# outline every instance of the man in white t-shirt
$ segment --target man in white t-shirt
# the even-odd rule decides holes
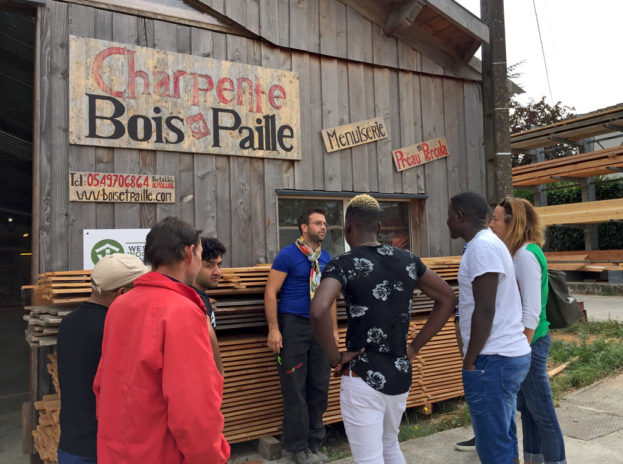
[[[523,333],[521,301],[514,273],[512,259],[505,244],[487,228],[488,205],[483,197],[473,192],[465,192],[452,197],[448,209],[447,224],[452,238],[463,238],[467,244],[458,272],[460,327],[463,344],[463,385],[476,438],[476,448],[482,464],[512,464],[514,460],[514,441],[510,431],[511,419],[515,413],[517,392],[530,366],[530,347]]]

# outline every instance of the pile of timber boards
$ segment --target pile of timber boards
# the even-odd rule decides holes
[[[542,225],[547,226],[562,224],[582,224],[606,222],[614,220],[623,220],[623,198],[615,199],[596,201],[545,206],[535,208],[541,220]]]
[[[63,304],[80,303],[88,298],[91,290],[90,281],[91,270],[75,270],[71,271],[48,272],[39,275],[37,284],[21,286],[25,290],[34,290],[35,295],[42,304]],[[248,293],[263,293],[271,264],[258,264],[251,267],[223,268],[221,281],[218,289],[209,291],[211,295],[238,295]],[[449,257],[421,258],[425,265],[435,271],[446,280],[455,280],[460,262],[461,256],[447,256]]]
[[[218,338],[225,369],[224,395],[222,409],[225,419],[225,434],[229,442],[235,443],[281,432],[282,400],[275,357],[266,346],[263,294],[270,265],[259,265],[247,268],[229,268],[223,270],[225,286],[209,293],[219,300],[216,310]],[[445,327],[421,352],[413,364],[413,385],[407,401],[408,408],[423,405],[463,395],[461,379],[461,359],[456,342],[453,323],[450,319]],[[72,310],[78,302],[86,300],[89,294],[76,298],[77,293],[51,293],[50,289],[71,289],[71,286],[49,287],[58,282],[54,277],[70,277],[75,280],[62,280],[66,285],[69,281],[77,284],[89,282],[90,271],[71,271],[71,273],[49,273],[42,275],[37,286],[30,287],[40,294],[52,295],[58,300],[66,302],[66,298],[72,298],[72,304],[37,306],[29,307],[27,336],[30,343],[54,345],[59,324],[63,316]],[[58,411],[44,408],[45,414],[35,436],[45,454],[45,445],[54,441],[54,433],[58,428]],[[455,281],[461,257],[423,258],[424,263],[447,280]],[[414,292],[411,335],[422,327],[428,314],[432,309],[432,301],[418,290]],[[339,406],[339,378],[332,378],[330,386],[329,405],[324,418],[327,424],[341,421]],[[338,300],[338,320],[346,321],[344,301]],[[339,329],[343,347],[346,328],[342,322]],[[58,390],[58,380],[53,380]],[[56,372],[56,367],[49,372]]]
[[[560,181],[557,177],[584,178],[614,173],[610,168],[623,168],[623,147],[620,146],[603,150],[564,157],[552,160],[544,161],[516,167],[512,169],[512,182],[514,187],[540,185]]]
[[[39,274],[37,284],[33,285],[24,285],[21,289],[34,290],[35,299],[39,305],[44,304],[66,304],[79,303],[86,300],[90,296],[91,290],[90,270],[74,270],[72,271],[66,271],[48,272],[43,274]]]
[[[282,400],[275,356],[266,346],[266,336],[254,336],[242,337],[232,336],[219,337],[219,344],[225,370],[225,380],[222,410],[225,417],[225,436],[230,443],[241,442],[272,434],[280,434],[282,421]],[[407,400],[408,408],[425,405],[463,395],[461,375],[461,357],[458,350],[453,321],[449,320],[445,326],[421,351],[413,363],[413,384]],[[332,423],[341,421],[339,402],[340,384],[339,378],[331,377],[327,410],[324,416],[324,423]],[[425,315],[417,314],[412,318],[411,335],[421,329],[426,319]],[[345,326],[340,326],[341,347],[343,348],[346,330]]]
[[[60,408],[60,391],[58,381],[58,375],[56,358],[56,354],[49,355],[48,370],[52,378],[56,394],[44,395],[41,401],[35,401],[35,408],[39,413],[37,428],[32,432],[34,440],[34,446],[42,461],[47,464],[57,464],[57,450],[60,437],[60,424],[59,420]]]
[[[595,272],[623,270],[623,250],[580,250],[580,251],[546,252],[545,254],[548,264],[548,268],[552,270],[589,272]]]
[[[59,327],[63,317],[71,312],[76,306],[75,302],[74,304],[35,306],[26,306],[25,309],[28,314],[23,315],[23,319],[29,323],[25,331],[25,337],[27,342],[33,346],[45,346],[56,345],[56,341]]]

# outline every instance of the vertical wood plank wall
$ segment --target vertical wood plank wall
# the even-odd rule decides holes
[[[256,2],[227,1],[227,14],[255,31],[269,31],[294,49],[273,47],[270,43],[208,30],[51,0],[38,12],[38,125],[35,129],[39,149],[35,160],[39,228],[38,251],[39,272],[81,268],[83,228],[147,228],[168,215],[178,215],[227,245],[224,266],[245,266],[273,260],[278,250],[277,209],[276,189],[402,193],[427,193],[424,212],[414,206],[412,213],[421,219],[413,237],[422,256],[459,254],[461,245],[451,242],[445,223],[448,198],[466,189],[485,193],[481,84],[444,76],[444,70],[432,60],[384,33],[381,29],[350,8],[335,0],[309,0],[305,2],[264,1]],[[206,57],[295,71],[299,74],[303,161],[290,161],[154,151],[78,146],[68,144],[68,43],[70,34],[138,45]],[[176,203],[157,205],[86,203],[68,202],[68,170],[174,175],[176,179]],[[325,153],[320,134],[321,129],[375,117],[384,117],[391,138],[330,154]],[[424,166],[396,173],[390,150],[446,135],[451,156]],[[315,54],[299,51],[304,45]]]

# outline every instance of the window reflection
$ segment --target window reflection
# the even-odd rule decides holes
[[[316,208],[324,208],[327,212],[327,235],[321,246],[333,256],[337,256],[345,253],[346,245],[343,227],[344,223],[344,211],[349,200],[309,198],[302,199],[282,198],[278,200],[279,218],[279,247],[281,248],[295,241],[299,236],[296,222],[299,215],[306,210]],[[404,201],[387,201],[383,200],[379,202],[382,210],[381,217],[381,231],[378,237],[380,242],[392,245],[404,249],[411,250],[410,231],[409,203]]]

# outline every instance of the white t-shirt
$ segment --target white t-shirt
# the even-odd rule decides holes
[[[513,267],[513,262],[506,246],[489,228],[480,231],[468,243],[460,265],[458,274],[459,288],[459,321],[463,345],[463,354],[467,353],[471,332],[472,316],[475,304],[473,295],[472,284],[475,278],[487,273],[498,273],[498,282],[495,305],[495,313],[490,334],[480,354],[485,355],[498,355],[513,357],[529,354],[531,350],[523,331],[521,301]]]
[[[522,305],[522,323],[524,327],[531,329],[536,329],[540,321],[540,317],[542,309],[541,302],[541,267],[534,254],[526,249],[527,243],[518,249],[513,258],[514,269],[519,287]]]

